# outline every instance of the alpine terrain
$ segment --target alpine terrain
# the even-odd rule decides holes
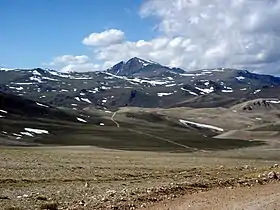
[[[159,209],[185,209],[186,205],[191,209],[208,209],[202,201],[193,201],[194,197],[180,197],[222,187],[229,189],[244,186],[252,187],[273,182],[279,179],[278,167],[280,143],[280,77],[254,73],[247,70],[218,68],[188,71],[178,68],[171,68],[152,61],[135,57],[118,63],[105,71],[75,72],[61,72],[50,69],[0,69],[0,146],[1,153],[0,204],[7,209],[142,209],[146,208]],[[183,200],[181,204],[171,203],[161,203],[179,197]],[[215,208],[224,208],[222,203],[210,204]]]

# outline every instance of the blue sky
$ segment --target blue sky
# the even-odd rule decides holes
[[[187,71],[208,68],[236,68],[280,75],[280,0],[259,1],[227,0],[220,1],[214,0],[0,0],[0,65],[9,68],[17,67],[26,68],[41,67],[55,69],[61,71],[85,71],[104,70],[119,62],[136,56],[145,59],[152,60],[167,66],[182,68]]]
[[[153,36],[153,25],[148,19],[144,19],[137,15],[142,1],[140,0],[122,0],[118,1],[112,0],[0,0],[0,26],[1,30],[0,37],[0,64],[9,67],[21,67],[25,68],[41,66],[43,62],[47,62],[55,57],[66,54],[81,54],[90,53],[88,48],[81,43],[84,37],[93,32],[100,32],[110,28],[121,28],[128,40],[149,39]]]

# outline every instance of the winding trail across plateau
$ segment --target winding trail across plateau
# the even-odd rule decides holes
[[[148,209],[151,210],[206,210],[219,210],[217,209],[226,210],[276,210],[280,209],[280,183],[271,183],[266,185],[260,185],[248,188],[218,189],[212,190],[205,192],[198,193],[191,195],[187,195],[183,197],[173,201],[167,201],[163,203],[158,204]]]
[[[111,117],[111,121],[113,121],[119,129],[119,127],[120,127],[118,122],[116,122],[114,118],[117,112],[114,112],[112,116]]]
[[[156,139],[170,143],[174,145],[176,145],[186,149],[194,151],[198,151],[198,149],[184,145],[173,141],[172,140],[157,136],[151,134],[136,130],[132,129],[128,129],[127,127],[128,132],[129,131],[143,135],[145,135]],[[118,112],[114,112],[112,116],[111,115],[111,120],[115,123],[118,128],[120,127],[119,123],[115,120],[115,117],[117,113]]]

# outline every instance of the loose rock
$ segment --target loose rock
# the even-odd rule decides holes
[[[278,179],[278,177],[275,171],[272,171],[268,173],[268,178],[271,179]]]

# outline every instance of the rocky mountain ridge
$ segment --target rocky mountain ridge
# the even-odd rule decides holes
[[[11,70],[4,70],[0,71],[0,91],[21,96],[44,103],[56,106],[77,109],[92,106],[99,109],[115,109],[125,106],[145,107],[145,108],[186,106],[193,107],[227,107],[243,101],[266,97],[278,99],[280,87],[280,78],[269,75],[263,75],[250,72],[246,70],[226,69],[222,68],[212,69],[206,69],[188,72],[178,68],[170,68],[151,61],[146,61],[139,58],[133,58],[125,62],[121,62],[106,71],[86,72],[81,73],[75,72],[63,73],[52,70],[39,68],[24,70],[19,69]]]

